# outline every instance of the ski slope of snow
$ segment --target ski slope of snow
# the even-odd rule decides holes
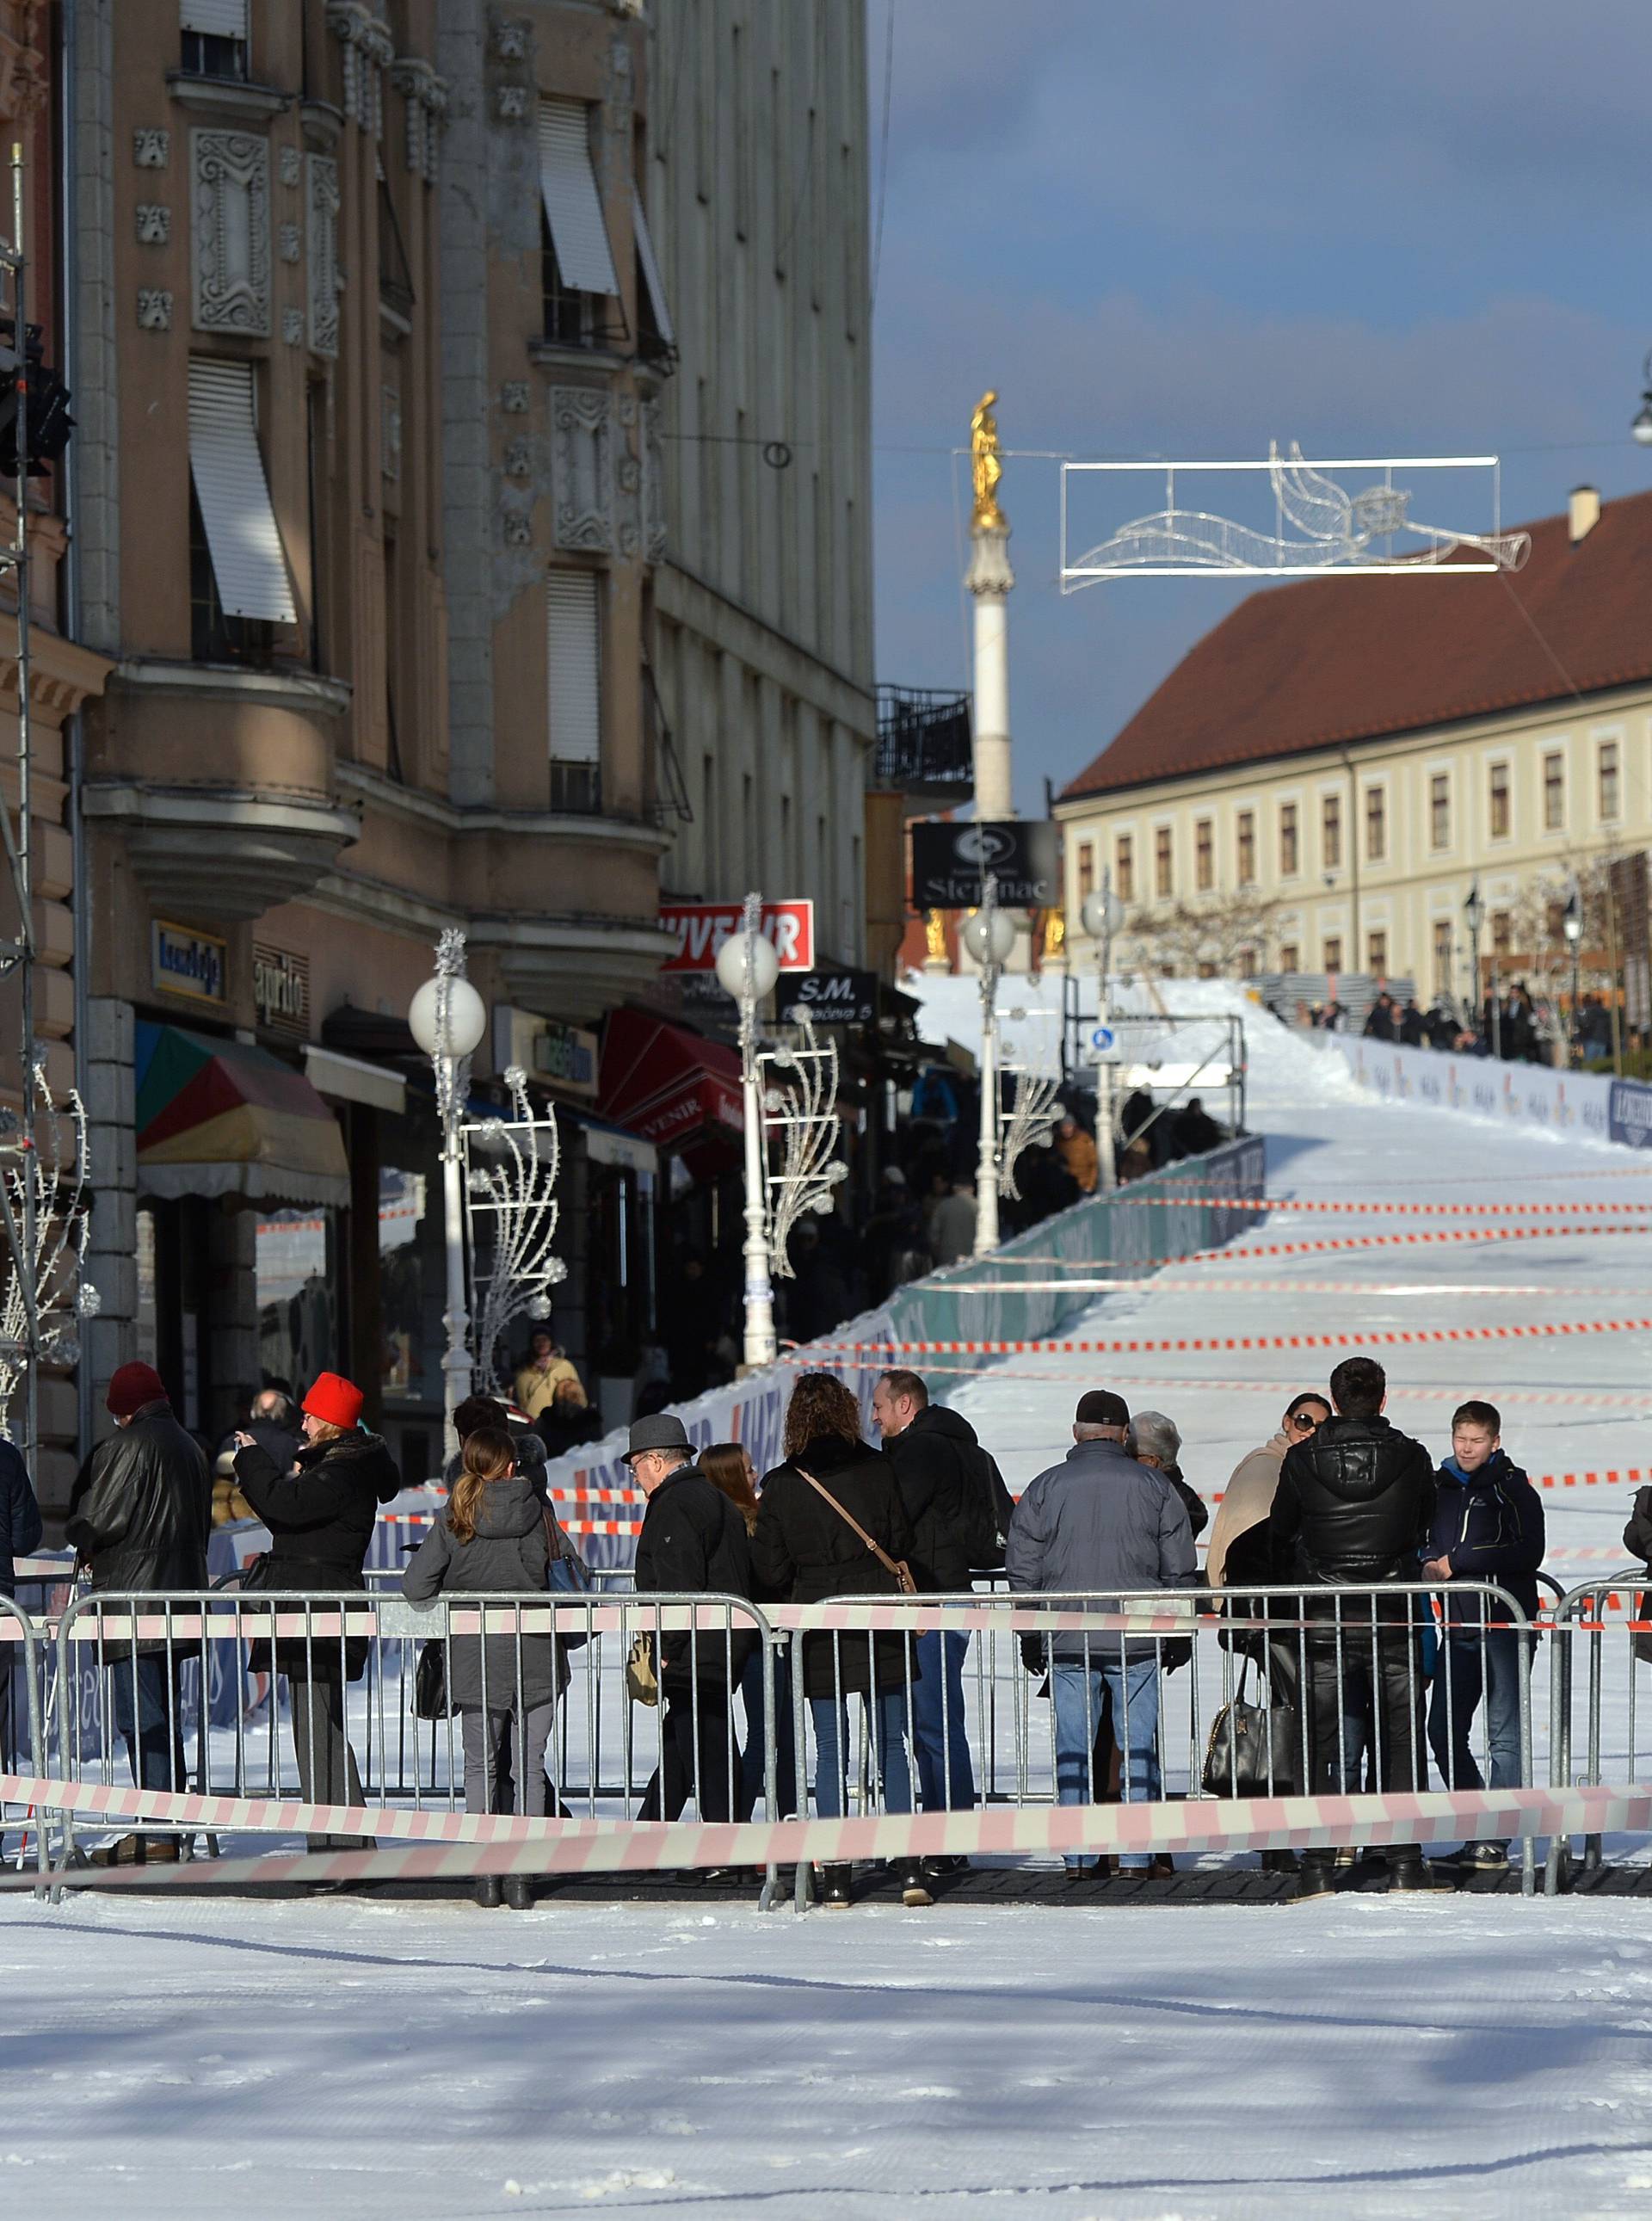
[[[527,1915],[364,1899],[284,1905],[80,1897],[57,1909],[0,1899],[6,2061],[0,2077],[0,2178],[19,2217],[95,2213],[113,2221],[347,2215],[370,2221],[608,2210],[861,2221],[1021,2210],[1056,2221],[1306,2221],[1568,2213],[1607,2221],[1652,2212],[1652,1946],[1644,1899],[1353,1896],[1301,1905],[1104,1905],[1080,1881],[1062,1903],[765,1916],[709,1900],[679,1908],[548,1901]],[[1268,1134],[1270,1193],[1348,1211],[1279,1210],[1221,1254],[1167,1267],[1150,1286],[1100,1295],[1074,1339],[1336,1335],[1338,1349],[1025,1355],[991,1367],[923,1355],[914,1360],[976,1424],[1017,1488],[1064,1451],[1076,1396],[1104,1384],[1179,1422],[1186,1475],[1208,1494],[1337,1357],[1372,1332],[1652,1317],[1652,1244],[1598,1225],[1528,1242],[1487,1239],[1493,1222],[1361,1211],[1361,1203],[1611,1201],[1637,1222],[1652,1198],[1645,1167],[1623,1150],[1359,1095],[1341,1067],[1246,1004],[1252,1126]],[[1510,1452],[1535,1473],[1652,1463],[1646,1333],[1385,1348],[1393,1420],[1442,1454],[1454,1403],[1472,1393],[1501,1404]],[[1628,1488],[1546,1492],[1551,1567],[1567,1581],[1618,1561]],[[1602,1652],[1608,1770],[1648,1770],[1631,1739],[1628,1642],[1614,1636]],[[1279,1243],[1455,1229],[1471,1239],[1274,1258]],[[972,984],[923,981],[933,1023],[968,1042]],[[1165,991],[1172,1007],[1232,1010],[1232,990],[1205,982]]]

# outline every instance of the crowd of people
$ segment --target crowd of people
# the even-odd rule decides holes
[[[1612,1011],[1605,998],[1597,994],[1580,995],[1574,1011],[1533,995],[1526,981],[1516,979],[1485,996],[1478,1013],[1442,993],[1426,1009],[1414,997],[1381,989],[1357,1028],[1364,1038],[1479,1057],[1549,1066],[1555,1061],[1556,1045],[1564,1042],[1570,1061],[1584,1067],[1611,1057],[1613,1048]],[[1295,1022],[1312,1030],[1353,1031],[1353,1012],[1335,997],[1323,1004],[1298,1004]],[[1275,1005],[1275,1015],[1286,1019],[1290,1014]]]
[[[1439,1461],[1388,1419],[1383,1367],[1358,1355],[1287,1403],[1276,1433],[1242,1458],[1223,1487],[1202,1573],[1196,1548],[1210,1509],[1183,1475],[1175,1422],[1098,1388],[1078,1399],[1069,1449],[1014,1498],[968,1421],[933,1400],[921,1375],[895,1367],[875,1383],[869,1441],[855,1393],[832,1373],[800,1373],[786,1406],[781,1461],[760,1478],[739,1442],[695,1448],[674,1412],[646,1415],[632,1425],[626,1460],[646,1502],[634,1573],[641,1596],[711,1595],[765,1604],[966,1593],[986,1573],[1018,1595],[1089,1598],[1164,1592],[1187,1630],[1027,1634],[1023,1659],[1050,1702],[1058,1803],[1159,1798],[1164,1680],[1186,1661],[1198,1609],[1220,1611],[1220,1641],[1265,1678],[1276,1730],[1262,1774],[1205,1780],[1215,1794],[1426,1788],[1430,1753],[1447,1787],[1481,1788],[1475,1719],[1495,1790],[1523,1780],[1522,1723],[1545,1533],[1542,1498],[1503,1443],[1498,1409],[1471,1396],[1453,1413],[1450,1454]],[[660,1701],[660,1761],[636,1817],[672,1820],[692,1800],[706,1822],[751,1817],[773,1778],[772,1817],[842,1814],[850,1803],[851,1699],[864,1707],[873,1786],[888,1812],[961,1811],[979,1801],[965,1685],[967,1630],[806,1632],[797,1656],[815,1755],[811,1782],[803,1781],[785,1652],[771,1667],[731,1614],[723,1632],[668,1632],[645,1664]],[[234,1482],[272,1537],[247,1585],[318,1597],[359,1591],[376,1518],[399,1484],[384,1443],[360,1424],[361,1392],[338,1374],[321,1373],[304,1397],[295,1436],[268,1411],[236,1432]],[[91,1453],[76,1483],[66,1532],[95,1593],[194,1592],[205,1587],[212,1483],[200,1446],[178,1424],[160,1377],[140,1362],[120,1367],[107,1392],[116,1432]],[[585,1572],[547,1497],[541,1435],[494,1398],[461,1405],[447,1502],[405,1569],[403,1591],[417,1605],[452,1592],[519,1595],[584,1586]],[[446,1705],[460,1716],[466,1802],[472,1810],[562,1812],[552,1757],[558,1704],[569,1682],[568,1637],[453,1636]],[[294,1756],[308,1802],[360,1806],[362,1789],[346,1722],[345,1689],[365,1668],[366,1636],[278,1639],[249,1663],[288,1680]],[[114,1724],[138,1785],[162,1790],[185,1785],[176,1652],[149,1638],[104,1648]],[[0,1584],[39,1539],[39,1512],[21,1459],[0,1445]],[[95,1855],[110,1865],[176,1861],[177,1835],[137,1830]],[[1334,1886],[1336,1854],[1277,1855],[1307,1896]],[[902,1897],[920,1905],[958,1859],[901,1861]],[[1411,1847],[1385,1854],[1391,1887],[1433,1886],[1433,1872]],[[1652,1489],[1638,1492],[1624,1544],[1652,1563]],[[1505,1842],[1469,1842],[1457,1863],[1491,1873],[1506,1863]],[[818,1879],[827,1905],[848,1902],[849,1870],[828,1865]],[[1165,1864],[1135,1852],[1118,1861],[1126,1871]],[[518,1876],[505,1893],[525,1905],[532,1891]]]

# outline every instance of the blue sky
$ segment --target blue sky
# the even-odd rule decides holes
[[[1260,457],[1273,435],[1318,454],[1500,454],[1505,522],[1553,513],[1583,480],[1611,497],[1652,485],[1652,455],[1628,438],[1652,330],[1652,178],[1645,117],[1652,88],[1652,8],[1637,0],[868,0],[874,227],[883,212],[874,328],[878,675],[885,681],[967,685],[954,494],[967,516],[965,472],[948,458],[984,386],[998,386],[1003,445],[1093,456]],[[1018,808],[1042,815],[1044,776],[1061,785],[1085,766],[1241,590],[1220,582],[1128,582],[1060,597],[1056,465],[1009,459],[1001,497],[1012,524],[1011,691]],[[889,8],[895,23],[886,174],[879,159]]]

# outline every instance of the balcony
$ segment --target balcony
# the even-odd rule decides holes
[[[878,788],[897,791],[915,799],[956,805],[968,800],[973,792],[973,741],[970,695],[886,685],[878,688],[879,735],[873,782]]]

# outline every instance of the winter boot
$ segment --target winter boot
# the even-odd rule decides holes
[[[497,1874],[489,1874],[478,1877],[474,1888],[474,1900],[479,1906],[486,1909],[497,1909],[503,1903],[503,1879]]]
[[[530,1909],[534,1901],[533,1879],[526,1874],[511,1874],[504,1879],[504,1900],[506,1906],[513,1911],[525,1911]]]
[[[850,1904],[850,1886],[851,1868],[845,1863],[816,1868],[816,1878],[821,1905],[827,1909],[847,1909]]]
[[[1482,1874],[1501,1874],[1507,1872],[1509,1862],[1507,1845],[1493,1839],[1467,1842],[1452,1862],[1461,1869]]]
[[[180,1856],[178,1840],[172,1836],[150,1836],[133,1832],[91,1854],[91,1863],[100,1868],[177,1863]]]
[[[934,1902],[920,1861],[911,1861],[904,1864],[898,1871],[903,1905],[912,1908],[930,1907]]]
[[[1336,1893],[1335,1864],[1323,1854],[1305,1853],[1301,1857],[1295,1894],[1298,1901],[1327,1897]]]
[[[1391,1893],[1436,1893],[1449,1890],[1453,1886],[1446,1877],[1437,1875],[1419,1853],[1413,1851],[1390,1861],[1386,1887]]]

